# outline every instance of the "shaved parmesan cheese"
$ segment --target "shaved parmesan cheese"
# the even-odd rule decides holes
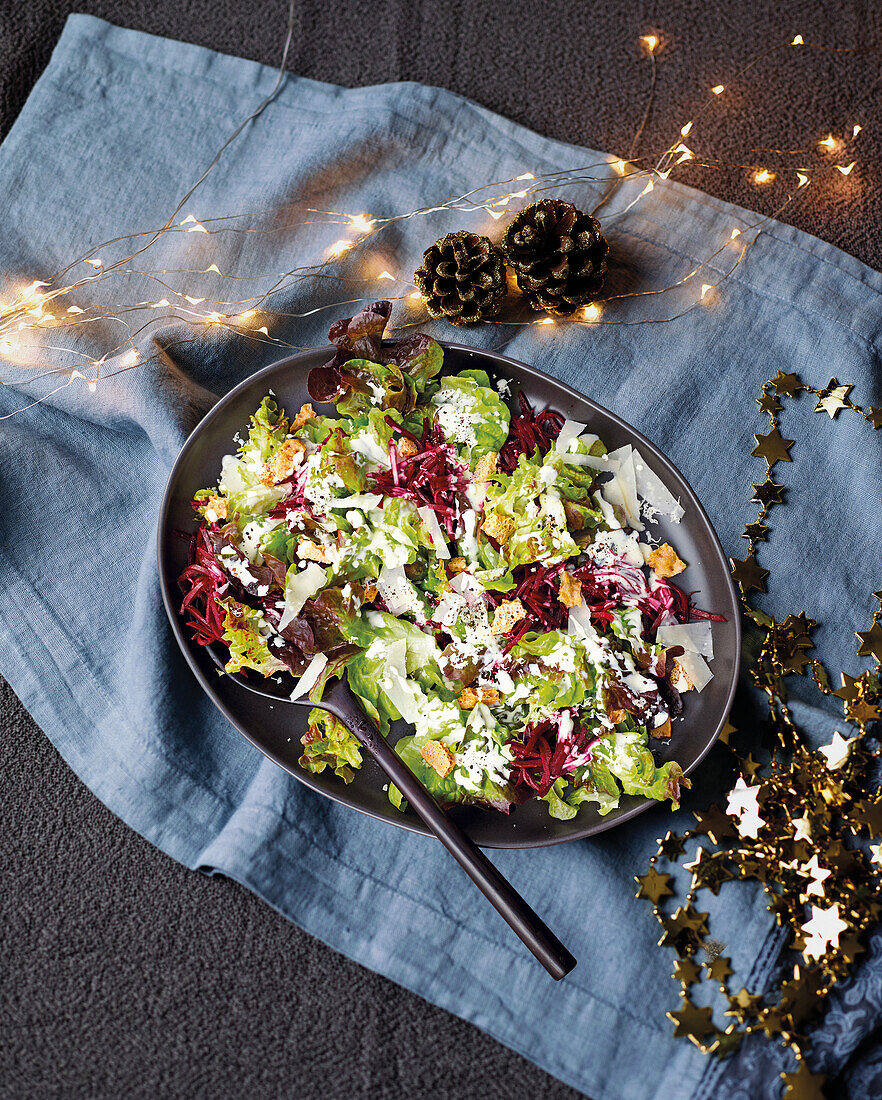
[[[354,494],[347,497],[332,498],[329,507],[332,509],[362,509],[369,510],[377,508],[383,499],[381,495],[368,493],[366,494]]]
[[[685,513],[679,502],[670,492],[659,477],[649,468],[639,452],[635,452],[634,466],[636,477],[636,489],[638,494],[652,509],[671,518],[673,522],[679,523]]]
[[[416,509],[431,538],[438,557],[442,559],[449,559],[450,551],[434,510],[426,505]]]
[[[566,419],[555,441],[555,450],[559,452],[564,452],[568,450],[569,445],[572,440],[577,439],[585,428],[586,424],[571,420]]]
[[[463,596],[468,603],[473,603],[482,596],[484,590],[480,583],[469,572],[463,571],[452,578],[449,583],[450,590],[462,596]]]
[[[609,468],[614,472],[613,481],[603,487],[603,494],[613,503],[623,508],[630,525],[634,530],[643,531],[643,525],[640,518],[640,509],[637,494],[633,449],[627,444],[608,455]]]
[[[462,546],[466,556],[470,562],[474,562],[478,560],[478,545],[476,535],[477,515],[474,509],[466,509],[462,514],[463,532],[461,539]]]
[[[678,690],[682,690],[690,685],[699,693],[713,677],[713,674],[702,656],[687,650],[684,654],[676,659],[681,675],[686,677],[688,684],[681,687],[682,679],[678,677],[673,683]]]
[[[377,579],[377,588],[380,595],[388,607],[391,614],[398,616],[405,612],[410,612],[421,618],[423,614],[423,609],[417,594],[404,572],[403,567],[399,565],[394,567],[384,566]]]
[[[714,657],[713,648],[711,622],[707,621],[700,621],[695,623],[683,624],[674,624],[659,627],[656,636],[656,642],[668,648],[675,646],[681,646],[687,651],[699,654],[710,659]]]
[[[324,653],[316,653],[300,678],[297,685],[290,695],[290,700],[295,700],[308,694],[320,677],[329,661]]]
[[[285,607],[277,628],[280,634],[299,613],[306,601],[320,591],[325,585],[327,577],[326,571],[314,562],[310,562],[301,572],[293,565],[289,570],[286,578],[285,591]]]
[[[596,456],[580,453],[565,453],[560,456],[563,462],[570,464],[582,465],[599,470],[606,470],[610,468],[606,456]]]
[[[415,724],[420,714],[419,701],[417,697],[418,686],[404,677],[394,668],[387,667],[381,683],[381,688],[405,721],[411,725]]]

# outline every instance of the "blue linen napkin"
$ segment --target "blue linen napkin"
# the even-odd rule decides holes
[[[658,928],[648,905],[633,899],[634,883],[664,829],[689,827],[689,808],[706,805],[723,791],[721,761],[712,754],[679,815],[660,807],[597,839],[539,851],[494,853],[493,858],[581,960],[573,974],[557,986],[544,974],[434,842],[391,828],[324,800],[266,760],[233,730],[202,695],[174,645],[159,598],[154,551],[155,517],[166,477],[179,446],[212,403],[239,380],[285,352],[218,332],[195,341],[183,325],[170,323],[139,345],[146,364],[102,382],[94,395],[80,382],[0,423],[1,671],[76,773],[121,819],[186,866],[233,877],[336,949],[469,1020],[597,1100],[778,1096],[787,1062],[778,1048],[751,1041],[728,1063],[716,1063],[673,1034],[664,1012],[678,1006],[670,950],[657,948]],[[762,381],[781,367],[820,387],[835,373],[860,403],[878,403],[882,276],[826,244],[773,222],[706,305],[669,324],[458,331],[458,340],[506,350],[557,375],[636,424],[672,457],[703,499],[728,553],[741,557],[750,485],[764,476],[750,433],[766,430],[753,402]],[[254,64],[73,15],[49,65],[0,151],[0,191],[5,197],[0,297],[57,269],[97,242],[160,225],[239,121],[271,90],[276,73]],[[485,182],[590,164],[602,155],[546,140],[446,91],[407,83],[349,90],[289,77],[277,99],[240,137],[183,210],[202,221],[269,209],[262,235],[178,233],[140,266],[156,270],[218,268],[271,285],[259,276],[317,262],[341,232],[305,209],[383,215],[437,203]],[[797,439],[792,462],[774,471],[788,491],[761,560],[771,571],[770,610],[806,612],[823,623],[818,653],[834,669],[858,673],[853,631],[868,624],[879,574],[880,437],[858,418],[817,416],[805,396],[785,412],[784,433]],[[669,182],[607,226],[614,253],[644,289],[667,286],[757,216]],[[436,213],[402,222],[380,239],[376,267],[402,276],[402,282],[309,281],[275,295],[271,334],[303,348],[324,343],[329,321],[352,310],[307,311],[350,297],[404,293],[424,247],[452,228],[492,226],[473,214]],[[837,991],[816,1043],[816,1063],[830,1075],[847,1066],[850,1096],[879,1095],[880,1055],[868,1040],[881,1021],[882,938],[877,935],[854,979]],[[727,945],[737,982],[758,990],[774,972],[779,944],[760,893],[736,884],[707,899],[713,936]],[[0,415],[22,408],[57,384],[4,362]],[[829,740],[836,718],[815,692],[796,690],[793,712],[815,738]],[[664,318],[696,297],[689,293],[623,304],[617,316]],[[85,329],[72,345],[92,360],[119,343],[111,322]],[[170,297],[161,283],[122,275],[112,293],[129,302]],[[195,297],[218,290],[208,274],[155,277]],[[586,185],[565,194],[589,208],[601,191]],[[705,281],[716,282],[731,260],[721,256]],[[71,364],[47,348],[40,362]]]

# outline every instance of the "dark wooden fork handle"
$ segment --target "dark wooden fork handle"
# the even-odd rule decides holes
[[[415,812],[451,854],[479,889],[553,978],[559,981],[576,966],[577,961],[481,850],[443,809],[393,750],[344,684],[338,684],[322,703],[345,724],[407,800]]]

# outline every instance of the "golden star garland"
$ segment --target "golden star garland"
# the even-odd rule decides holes
[[[757,405],[770,421],[769,432],[756,434],[753,455],[766,461],[766,479],[752,488],[758,515],[744,526],[749,553],[743,560],[731,559],[733,577],[739,587],[744,613],[758,635],[757,653],[748,670],[751,681],[767,698],[766,745],[771,757],[767,766],[735,750],[730,741],[739,731],[728,721],[719,738],[730,750],[737,778],[724,803],[694,814],[697,826],[679,835],[669,831],[661,840],[646,875],[637,877],[637,896],[649,900],[663,931],[658,944],[675,948],[677,955],[673,976],[680,986],[681,1006],[668,1014],[676,1035],[688,1038],[704,1052],[724,1056],[736,1050],[745,1035],[761,1032],[791,1048],[798,1061],[797,1072],[781,1074],[787,1100],[819,1098],[825,1077],[810,1073],[804,1058],[811,1044],[806,1029],[818,1018],[833,983],[846,976],[864,947],[860,939],[882,912],[878,893],[882,862],[882,843],[869,846],[869,857],[860,845],[862,838],[882,836],[882,792],[871,776],[879,751],[867,738],[868,726],[881,718],[882,591],[873,594],[879,603],[868,629],[856,632],[859,656],[871,657],[876,665],[856,678],[842,672],[840,687],[834,690],[825,666],[809,657],[816,622],[801,612],[778,621],[749,603],[751,591],[764,592],[769,572],[756,561],[757,546],[769,537],[768,514],[783,501],[783,488],[771,479],[774,465],[789,461],[795,441],[782,436],[778,417],[786,400],[807,392],[817,399],[814,411],[835,418],[843,410],[863,417],[875,430],[882,426],[882,407],[864,409],[850,401],[852,386],[833,379],[819,390],[780,370],[762,386]],[[708,936],[708,915],[695,908],[699,891],[706,889],[716,895],[727,882],[752,879],[762,883],[774,921],[787,933],[786,945],[799,955],[775,990],[729,989],[730,961]],[[841,700],[844,721],[857,729],[850,737],[836,729],[829,744],[814,751],[806,746],[787,705],[786,677],[809,674],[821,694]],[[717,985],[729,1004],[722,1015],[734,1019],[724,1027],[716,1022],[712,1009],[695,1006],[689,990],[705,979]],[[682,905],[677,903],[674,866],[695,837],[701,841],[681,869],[692,877]],[[673,870],[659,871],[662,859]],[[696,959],[702,950],[706,959],[700,966]]]

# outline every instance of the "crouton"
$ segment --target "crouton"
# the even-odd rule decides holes
[[[424,761],[436,771],[439,776],[443,778],[454,768],[455,758],[448,748],[441,741],[430,740],[420,748],[420,754]]]
[[[482,523],[482,530],[485,535],[494,538],[498,543],[502,544],[506,543],[513,533],[515,529],[515,525],[512,520],[495,512],[491,512]]]
[[[323,564],[330,564],[334,562],[335,558],[334,548],[327,546],[317,544],[307,539],[303,538],[298,541],[296,551],[297,557],[304,560],[316,562]]]
[[[688,567],[678,556],[675,550],[668,543],[664,543],[646,556],[646,562],[656,573],[659,577],[666,578],[676,576]]]
[[[270,487],[291,477],[296,467],[301,464],[307,447],[299,440],[285,440],[274,456],[264,467],[260,480],[263,485]]]
[[[624,709],[616,709],[609,712],[609,717],[612,724],[616,725],[625,720],[627,713]]]
[[[526,616],[526,610],[519,599],[515,598],[514,600],[503,600],[496,610],[491,626],[491,633],[496,636],[507,634],[521,620]]]
[[[580,581],[565,570],[561,574],[558,600],[568,608],[581,606],[583,602],[582,597],[582,586]]]
[[[693,690],[694,686],[682,665],[677,658],[673,658],[670,679],[672,685],[677,691],[682,692]]]
[[[371,603],[376,599],[378,592],[377,585],[372,583],[365,588],[364,593],[364,601],[367,603]]]
[[[227,518],[227,502],[225,498],[213,495],[208,499],[204,514],[206,519],[212,522]]]
[[[652,736],[656,738],[669,738],[672,733],[672,725],[670,717],[667,717],[662,724],[652,729]]]
[[[465,558],[461,557],[457,557],[449,560],[447,564],[447,570],[449,575],[456,575],[467,570],[468,567]]]
[[[396,445],[398,456],[402,459],[409,459],[418,453],[419,447],[410,439],[404,437]]]
[[[492,706],[496,705],[502,700],[499,691],[495,688],[483,687],[479,689],[480,698],[480,702],[488,706]]]
[[[316,415],[313,406],[309,403],[304,403],[301,407],[298,413],[291,424],[291,430],[295,431],[300,428]]]
[[[485,484],[496,471],[497,467],[497,452],[489,451],[479,459],[476,465],[473,477],[473,481],[478,484]]]
[[[458,702],[461,709],[470,710],[474,708],[480,700],[478,693],[473,687],[465,687],[461,693]]]

